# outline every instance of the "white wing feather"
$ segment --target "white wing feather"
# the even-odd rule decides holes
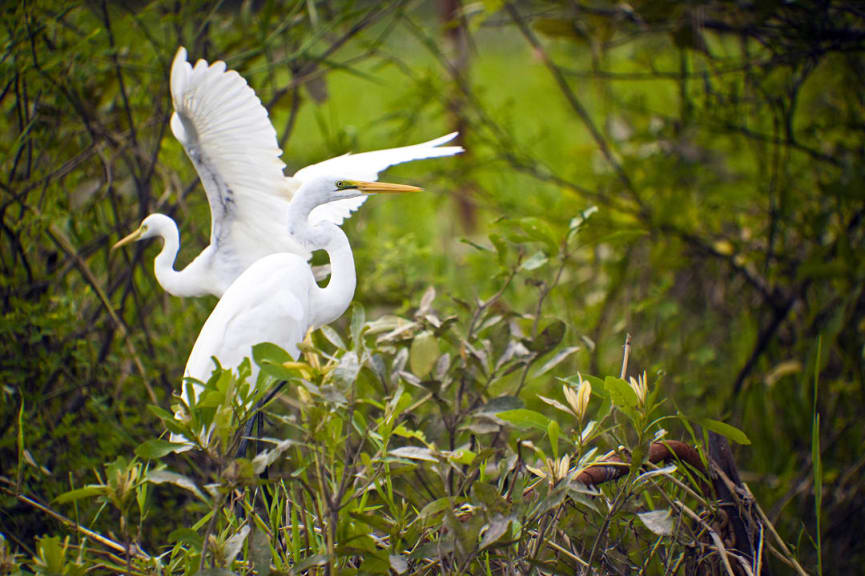
[[[302,168],[292,177],[300,183],[314,176],[330,175],[342,178],[370,181],[376,181],[380,172],[393,165],[415,160],[451,156],[462,152],[463,148],[459,146],[440,146],[456,138],[458,133],[454,132],[426,142],[408,146],[354,154],[347,154]],[[309,219],[312,224],[326,220],[339,225],[364,203],[366,196],[331,202],[317,207],[311,212]]]
[[[230,252],[250,254],[251,259],[244,263],[244,267],[263,255],[277,250],[306,254],[305,250],[291,240],[279,215],[287,209],[287,181],[275,131],[261,102],[245,80],[234,70],[226,71],[226,64],[220,60],[211,65],[200,59],[193,67],[188,63],[186,49],[180,47],[172,65],[170,87],[175,111],[171,120],[172,132],[181,143],[200,176],[210,204],[212,219],[211,243],[219,250],[227,245]]]
[[[172,65],[170,87],[175,110],[170,123],[172,131],[195,166],[207,194],[212,216],[211,244],[219,255],[218,261],[226,278],[235,278],[248,266],[265,255],[276,252],[291,252],[307,258],[311,255],[289,234],[285,224],[291,193],[311,177],[326,175],[343,178],[371,181],[378,179],[378,173],[393,165],[420,159],[450,156],[464,151],[461,146],[441,146],[457,137],[455,133],[414,145],[336,157],[301,169],[291,179],[286,177],[275,130],[264,107],[244,78],[220,61],[210,64],[199,59],[193,68],[188,62],[186,49],[180,46]],[[332,202],[315,208],[309,216],[310,224],[329,221],[339,225],[364,203],[366,196]]]

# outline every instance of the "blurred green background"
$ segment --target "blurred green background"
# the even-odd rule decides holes
[[[359,279],[356,297],[370,317],[416,308],[426,287],[435,286],[442,306],[492,295],[517,263],[536,280],[511,284],[505,295],[513,308],[534,314],[539,286],[553,286],[540,313],[568,324],[563,346],[581,347],[553,373],[618,374],[625,333],[633,335],[632,371],[660,375],[670,410],[727,421],[745,431],[753,443],[735,452],[742,476],[805,564],[813,566],[816,535],[811,428],[815,410],[821,414],[824,555],[827,573],[855,573],[862,560],[865,381],[865,188],[862,183],[865,148],[865,15],[855,2],[536,2],[336,2],[309,0],[301,2],[24,2],[3,4],[4,45],[0,68],[0,237],[0,372],[2,379],[0,458],[4,483],[18,483],[46,501],[88,478],[92,468],[162,432],[159,422],[146,411],[149,384],[158,403],[167,408],[195,336],[215,300],[174,298],[162,292],[152,275],[153,244],[114,254],[107,249],[152,210],[175,216],[183,234],[178,269],[207,245],[210,212],[192,166],[169,131],[168,68],[178,45],[186,46],[192,59],[224,60],[243,75],[269,108],[290,172],[337,154],[412,144],[459,129],[464,156],[398,166],[385,179],[425,186],[426,192],[409,198],[372,198],[345,226],[354,248]],[[26,550],[36,535],[52,531],[50,522],[5,493],[0,494],[0,525],[7,539]],[[557,242],[575,216],[596,205],[583,242],[562,267]],[[528,400],[555,385],[550,374],[530,381],[521,393]]]

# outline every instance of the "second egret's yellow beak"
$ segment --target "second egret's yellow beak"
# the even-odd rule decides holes
[[[120,240],[112,246],[111,251],[115,250],[123,246],[139,240],[140,240],[144,232],[144,227],[140,225],[140,227],[125,237]]]
[[[407,185],[383,182],[352,181],[350,183],[364,194],[372,194],[376,193],[395,194],[422,191],[423,188]]]

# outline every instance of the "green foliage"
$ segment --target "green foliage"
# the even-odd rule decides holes
[[[139,3],[19,2],[0,12],[7,36],[0,68],[0,306],[0,573],[300,573],[305,572],[496,573],[502,568],[573,573],[589,562],[595,572],[699,572],[707,531],[689,511],[715,513],[688,467],[643,468],[655,438],[699,439],[710,431],[732,440],[739,469],[780,534],[772,570],[784,571],[793,560],[813,572],[845,573],[861,566],[863,403],[865,380],[865,221],[863,211],[862,15],[853,3],[564,2],[463,3],[458,19],[445,23],[429,2],[210,1]],[[217,372],[187,406],[179,399],[183,361],[214,301],[171,299],[153,281],[150,245],[110,255],[107,248],[153,210],[175,216],[183,232],[182,266],[207,243],[209,212],[193,169],[169,131],[168,66],[180,43],[196,58],[224,59],[249,80],[271,112],[290,171],[332,155],[415,142],[460,128],[466,155],[394,168],[387,178],[424,185],[427,194],[369,204],[346,225],[358,267],[357,307],[338,324],[316,333],[299,369],[280,350],[260,345],[250,360],[262,367],[260,382],[247,382],[244,373]],[[625,476],[595,492],[574,485],[575,472],[622,446],[632,461]],[[265,452],[236,459],[253,406],[281,379],[290,383],[270,405]],[[163,431],[187,436],[195,448],[178,453]],[[634,335],[628,374],[620,373],[625,333]]]
[[[521,407],[522,401],[512,395],[490,399],[485,391],[495,384],[515,388],[522,381],[549,380],[533,377],[531,368],[549,353],[548,330],[524,336],[516,325],[533,319],[514,314],[498,295],[466,312],[450,314],[436,306],[432,290],[412,316],[366,321],[363,309],[355,306],[348,334],[317,332],[314,346],[305,346],[302,362],[291,362],[290,381],[279,408],[270,409],[272,423],[252,460],[233,457],[255,406],[269,386],[265,376],[249,395],[248,369],[233,373],[219,369],[177,416],[151,405],[168,430],[184,435],[195,444],[195,466],[181,444],[148,440],[136,452],[148,462],[116,458],[97,483],[67,492],[56,499],[58,506],[93,498],[117,509],[126,536],[135,501],[141,522],[163,522],[149,513],[165,492],[195,495],[170,522],[176,542],[162,569],[171,574],[195,570],[199,574],[302,571],[319,569],[367,573],[453,573],[500,572],[508,565],[570,571],[594,559],[622,567],[639,567],[639,552],[664,525],[666,541],[652,553],[687,555],[691,536],[652,515],[640,517],[650,531],[637,531],[628,537],[630,554],[615,558],[586,543],[622,537],[635,512],[648,515],[655,490],[677,499],[696,498],[664,479],[675,474],[675,467],[641,472],[647,441],[668,433],[647,417],[657,409],[650,399],[633,393],[621,408],[646,428],[611,426],[612,410],[600,411],[594,434],[581,433],[582,420],[566,410],[565,418]],[[575,480],[582,470],[604,459],[598,443],[616,448],[624,440],[636,460],[632,475],[621,485],[594,492]],[[422,342],[434,341],[440,354],[430,372],[425,362],[417,373],[408,359]],[[285,361],[286,353],[271,345],[256,347],[256,362],[263,367]],[[239,392],[223,433],[216,415],[231,390]],[[49,541],[44,563],[63,564],[58,542]],[[142,550],[138,558],[128,558],[140,570],[150,570],[155,560]],[[490,321],[504,312],[514,324],[510,329]],[[711,501],[696,495],[698,504],[712,508]],[[667,517],[679,517],[681,510],[666,508]],[[587,517],[590,522],[572,522],[577,517]]]

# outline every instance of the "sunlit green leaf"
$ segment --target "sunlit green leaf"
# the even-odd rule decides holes
[[[430,448],[413,446],[404,446],[390,451],[389,455],[399,458],[403,458],[433,462],[437,462],[439,460]]]
[[[151,439],[143,443],[136,448],[135,453],[139,458],[146,459],[158,459],[170,453],[185,444],[181,443],[177,443],[159,439]]]
[[[661,536],[668,536],[672,534],[673,528],[673,520],[670,509],[662,509],[639,513],[637,515],[641,522],[651,531],[656,535]]]
[[[639,402],[638,396],[628,383],[619,378],[608,376],[603,382],[603,386],[610,396],[613,403],[618,406],[629,408],[633,408],[637,406]]]
[[[550,420],[541,413],[527,409],[517,409],[515,410],[509,410],[496,413],[497,417],[520,428],[526,429],[531,428],[539,430],[543,432],[547,432]]]
[[[293,359],[285,350],[275,344],[268,342],[263,342],[252,346],[252,356],[255,363],[260,365],[267,361],[277,364],[293,361]]]
[[[560,427],[557,421],[551,418],[547,426],[547,430],[548,436],[550,440],[551,447],[554,459],[558,459],[558,443],[560,432]]]
[[[545,265],[548,261],[548,257],[541,251],[538,251],[533,254],[521,264],[521,269],[528,271],[532,271],[537,269]]]
[[[422,378],[429,374],[440,354],[438,341],[434,334],[428,330],[415,337],[412,342],[410,356],[410,364],[412,372],[418,377]]]
[[[61,504],[70,502],[85,498],[104,495],[108,492],[106,486],[96,485],[90,485],[85,487],[68,491],[55,498],[55,502]]]
[[[748,445],[752,443],[744,432],[733,426],[717,420],[709,419],[704,419],[699,421],[700,425],[704,428],[719,434],[736,443],[744,445]]]

